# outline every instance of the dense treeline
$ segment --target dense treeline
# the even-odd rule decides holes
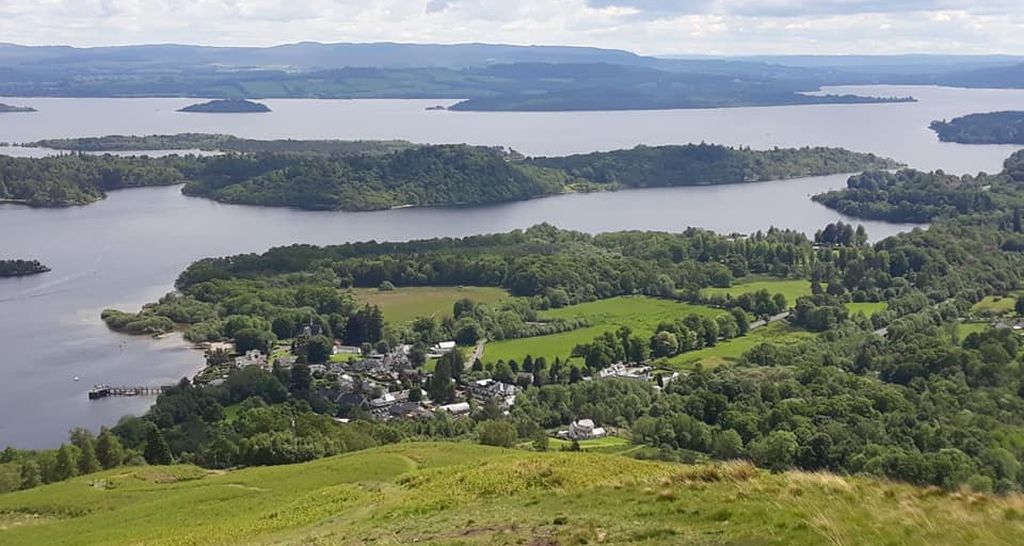
[[[209,159],[201,176],[185,184],[184,193],[232,203],[317,209],[369,210],[411,205],[470,205],[522,200],[558,193],[572,182],[563,172],[512,162],[500,149],[455,145],[414,147],[381,156],[303,157],[231,155]]]
[[[339,155],[385,154],[416,146],[410,142],[397,140],[380,141],[312,140],[294,140],[290,139],[264,140],[240,138],[233,135],[197,133],[181,133],[170,135],[127,136],[117,135],[43,140],[24,144],[24,146],[41,147],[59,150],[90,152],[175,150],[198,150],[214,152],[268,153]]]
[[[949,120],[933,121],[929,127],[936,132],[941,141],[968,144],[1024,144],[1024,112],[1016,111],[1001,111],[966,115]]]
[[[105,198],[105,191],[135,187],[181,184],[186,181],[195,163],[195,159],[179,158],[130,158],[106,156],[67,155],[58,157],[34,158],[19,158],[0,156],[0,199],[22,203],[32,206],[62,206],[83,205]]]
[[[178,112],[195,113],[262,113],[271,112],[270,108],[264,104],[242,99],[221,99],[189,105],[178,110]]]
[[[990,177],[979,177],[948,175],[941,172],[929,173],[907,169],[894,173],[881,171],[867,172],[849,178],[846,190],[837,190],[813,196],[814,200],[847,215],[862,218],[898,222],[926,223],[940,217],[988,212],[994,211],[996,207],[990,192],[990,186],[993,181]]]
[[[48,272],[50,269],[37,260],[27,260],[15,259],[13,260],[0,260],[0,277],[11,277],[24,276]]]
[[[230,203],[310,209],[373,210],[404,206],[445,206],[489,204],[530,199],[564,192],[631,187],[732,183],[892,167],[893,162],[870,155],[829,148],[760,151],[740,150],[708,145],[634,149],[602,155],[527,160],[516,153],[497,148],[462,145],[411,145],[403,142],[257,141],[214,135],[184,134],[142,137],[106,137],[38,142],[64,149],[91,151],[107,146],[117,150],[172,149],[178,146],[231,152],[213,157],[186,156],[157,158],[71,155],[38,159],[10,157],[0,162],[0,198],[41,206],[63,206],[88,203],[102,198],[106,190],[128,187],[185,183],[183,193]]]
[[[775,149],[762,151],[705,144],[676,146],[639,146],[632,149],[558,157],[532,159],[532,163],[546,167],[561,169],[574,176],[586,179],[596,184],[629,187],[640,187],[706,185],[762,181],[863,171],[867,169],[893,169],[899,165],[892,160],[836,148]]]

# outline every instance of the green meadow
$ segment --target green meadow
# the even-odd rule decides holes
[[[725,311],[708,307],[642,296],[625,296],[585,303],[545,312],[541,316],[548,318],[575,318],[580,317],[588,319],[589,327],[557,334],[487,343],[483,360],[490,362],[500,360],[522,360],[523,356],[544,357],[550,360],[556,357],[568,358],[575,345],[589,342],[602,333],[615,330],[622,326],[628,326],[642,335],[651,335],[660,322],[674,320],[690,314],[717,316]]]
[[[409,322],[420,316],[433,316],[440,317],[452,314],[453,305],[458,299],[469,298],[479,303],[493,304],[509,296],[508,292],[501,288],[464,286],[466,287],[407,287],[386,291],[381,291],[375,288],[357,288],[352,290],[357,301],[377,305],[382,310],[385,321],[395,324]]]
[[[337,545],[398,544],[511,546],[612,545],[907,545],[1018,544],[1024,530],[1024,498],[932,490],[864,478],[800,472],[770,474],[742,461],[697,465],[645,461],[599,453],[534,452],[498,449],[463,443],[404,443],[296,465],[214,472],[188,466],[123,468],[21,492],[0,495],[0,544],[23,545]]]
[[[688,352],[672,357],[668,362],[670,366],[677,368],[686,368],[698,363],[706,367],[713,367],[738,360],[745,353],[754,347],[762,343],[771,343],[781,345],[787,345],[798,344],[814,338],[814,334],[794,327],[780,321],[772,323],[752,331],[746,335],[726,341],[720,342],[716,346]]]
[[[781,293],[785,296],[791,306],[798,297],[811,295],[811,281],[800,279],[784,279],[765,277],[748,277],[736,280],[733,286],[726,288],[706,288],[701,291],[705,296],[722,295],[730,295],[737,297],[743,294],[766,290],[772,294]]]
[[[1017,297],[1024,295],[1024,291],[1016,291],[1007,296],[990,296],[986,297],[971,308],[973,312],[999,315],[1004,314],[1009,314],[1014,312]]]

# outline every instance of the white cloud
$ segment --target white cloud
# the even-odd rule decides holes
[[[102,45],[169,42],[226,45],[266,45],[307,40],[324,41],[487,42],[584,45],[629,49],[643,53],[799,53],[1000,52],[1024,54],[1024,4],[1017,0],[649,0],[99,0],[0,0],[0,41],[30,44]]]

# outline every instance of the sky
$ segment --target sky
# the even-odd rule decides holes
[[[447,43],[470,42],[591,46],[626,49],[644,54],[767,54],[1024,53],[1024,0],[282,0],[0,0],[0,42],[34,45],[68,45],[83,46],[164,43],[261,46],[302,41],[339,42],[367,42],[378,41]]]

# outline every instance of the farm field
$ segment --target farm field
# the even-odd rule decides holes
[[[689,367],[700,362],[706,368],[720,365],[736,360],[748,351],[757,345],[768,342],[783,345],[797,344],[813,338],[814,334],[794,327],[780,321],[772,323],[750,332],[744,336],[721,342],[715,346],[680,354],[669,359],[669,365],[678,368]]]
[[[635,331],[645,336],[652,335],[659,322],[673,320],[689,314],[716,316],[725,312],[719,309],[641,296],[627,296],[585,303],[546,312],[541,315],[550,318],[568,318],[583,317],[589,321],[589,327],[557,334],[487,343],[483,361],[492,362],[499,360],[520,360],[527,355],[538,357],[542,356],[550,360],[556,357],[568,358],[575,345],[589,342],[602,333],[615,330],[622,326],[629,326]]]
[[[1010,313],[1014,310],[1017,297],[1024,295],[1024,291],[1016,291],[1007,296],[988,296],[973,306],[972,311],[977,313],[1002,314]]]
[[[733,286],[726,288],[706,288],[701,291],[706,296],[730,294],[734,297],[747,293],[756,292],[763,289],[772,294],[781,293],[785,296],[789,305],[793,305],[798,297],[811,295],[811,281],[800,279],[783,279],[767,277],[748,277],[737,279]]]
[[[620,545],[729,544],[802,545],[843,544],[957,545],[962,544],[1016,544],[1024,529],[1024,498],[964,493],[942,493],[889,482],[819,473],[786,472],[773,475],[743,462],[695,465],[643,461],[607,454],[514,451],[462,443],[404,443],[296,465],[215,472],[188,466],[123,468],[31,490],[0,495],[0,543],[24,545],[72,544],[223,545],[248,544],[307,544],[330,545],[381,544],[482,545],[486,546],[596,544]]]
[[[865,316],[870,317],[875,314],[887,310],[887,302],[852,302],[845,304],[851,315],[858,313],[863,313]]]
[[[479,303],[492,304],[510,296],[503,288],[491,287],[466,287],[406,287],[388,291],[381,291],[375,288],[357,288],[352,291],[357,301],[377,305],[382,311],[386,322],[395,324],[409,322],[420,316],[435,316],[440,317],[451,314],[453,305],[458,299],[469,298]]]

